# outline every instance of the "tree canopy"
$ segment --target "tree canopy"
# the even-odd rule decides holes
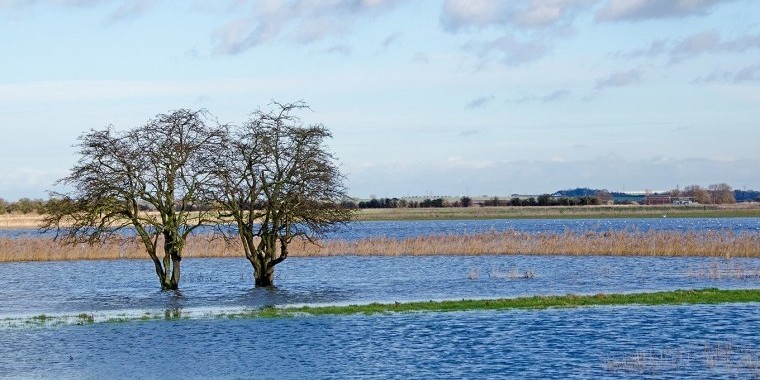
[[[326,148],[324,141],[332,136],[322,124],[304,126],[294,113],[308,108],[303,102],[286,104],[274,103],[271,111],[256,110],[242,126],[222,125],[214,121],[207,111],[182,109],[157,116],[141,126],[120,133],[110,126],[102,130],[92,130],[79,137],[79,161],[58,184],[73,190],[65,193],[52,193],[52,199],[47,205],[42,229],[56,231],[56,239],[69,243],[96,243],[111,239],[127,239],[137,237],[153,262],[162,289],[178,289],[180,280],[182,253],[187,237],[200,226],[216,226],[226,239],[239,236],[243,244],[244,253],[253,266],[258,286],[272,286],[274,267],[288,257],[288,243],[298,236],[311,242],[332,227],[349,219],[351,211],[340,206],[346,192],[334,157]]]
[[[210,211],[198,210],[198,206],[207,204],[203,191],[208,175],[200,164],[208,158],[208,147],[223,138],[222,129],[209,125],[208,112],[183,109],[166,114],[161,114],[144,125],[125,132],[116,132],[112,126],[102,130],[93,130],[80,136],[78,144],[80,159],[67,176],[57,183],[73,190],[67,193],[52,193],[55,201],[49,202],[42,229],[56,230],[56,238],[69,243],[94,243],[110,239],[122,239],[133,233],[139,238],[153,262],[162,288],[177,289],[180,281],[182,252],[186,237],[195,229],[212,220]],[[159,257],[159,242],[163,251],[163,258]],[[146,206],[155,212],[143,212]]]
[[[310,241],[350,218],[351,211],[341,206],[341,202],[346,196],[342,177],[332,155],[323,143],[332,135],[322,124],[303,125],[295,112],[309,109],[303,102],[286,104],[273,103],[271,111],[258,110],[252,113],[249,120],[240,127],[233,129],[219,147],[215,159],[208,162],[214,174],[212,193],[228,217],[234,219],[235,233],[242,241],[245,256],[253,266],[256,286],[269,286],[273,284],[274,267],[288,257],[288,244],[298,236]],[[229,237],[229,229],[223,227],[220,232]]]

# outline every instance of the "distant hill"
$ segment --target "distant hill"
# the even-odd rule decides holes
[[[572,189],[561,190],[552,194],[553,197],[571,197],[576,198],[590,196],[594,196],[597,192],[606,190],[587,188],[576,188]],[[735,198],[737,202],[753,202],[760,201],[760,191],[750,190],[734,190]],[[642,201],[645,197],[642,195],[632,195],[621,192],[610,192],[613,198],[616,202],[629,201]]]
[[[734,194],[737,202],[747,202],[760,201],[760,191],[750,190],[734,190]]]
[[[586,188],[577,188],[573,189],[561,190],[550,195],[557,197],[568,197],[577,198],[582,197],[593,196],[600,190],[596,189]]]

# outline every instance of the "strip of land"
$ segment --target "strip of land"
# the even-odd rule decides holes
[[[257,309],[221,310],[210,310],[176,309],[135,311],[113,314],[113,312],[99,313],[83,313],[76,315],[48,315],[44,314],[21,318],[0,319],[0,328],[51,327],[66,325],[86,325],[96,323],[112,323],[199,319],[233,319],[288,318],[310,316],[383,315],[390,315],[400,313],[435,313],[472,311],[527,310],[540,310],[552,308],[573,308],[597,306],[642,306],[755,303],[760,302],[760,289],[723,290],[711,288],[709,289],[667,291],[644,293],[580,295],[563,295],[535,296],[514,298],[412,302],[376,303],[355,305],[333,306],[271,307]]]
[[[458,220],[481,219],[569,219],[638,218],[659,218],[663,217],[688,218],[760,217],[760,203],[743,203],[731,205],[686,205],[682,206],[662,205],[644,206],[628,205],[515,207],[502,206],[496,207],[470,207],[371,209],[357,210],[353,220],[362,221],[421,220]],[[39,226],[43,216],[38,214],[8,214],[0,215],[0,228],[35,228]]]
[[[532,309],[587,307],[589,306],[658,305],[679,305],[760,302],[760,289],[723,290],[711,288],[709,289],[668,291],[648,293],[614,294],[539,296],[482,300],[438,301],[397,303],[388,304],[376,303],[361,305],[310,307],[267,308],[246,313],[225,315],[230,318],[241,317],[287,317],[305,314],[310,315],[327,315],[382,314],[404,312],[447,312],[481,310]]]
[[[434,208],[362,209],[355,216],[355,220],[366,221],[397,220],[457,220],[480,219],[587,219],[626,218],[660,218],[664,217],[679,218],[716,218],[739,217],[760,217],[760,203],[744,203],[731,205],[685,205],[681,206],[663,205],[642,206],[638,205],[571,206],[515,207],[501,207]]]

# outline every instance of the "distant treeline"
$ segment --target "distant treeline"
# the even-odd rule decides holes
[[[516,197],[509,199],[502,199],[495,197],[475,203],[470,197],[462,197],[452,202],[452,201],[442,198],[427,199],[420,201],[413,201],[396,198],[386,198],[372,199],[368,201],[353,202],[349,201],[344,202],[344,207],[364,209],[393,208],[431,208],[454,207],[487,206],[563,206],[590,205],[599,205],[603,203],[603,198],[596,196],[586,196],[577,198],[565,197],[556,198],[548,194],[544,194],[537,197],[522,198]]]
[[[22,198],[15,202],[9,202],[2,198],[0,198],[0,215],[8,213],[20,213],[24,214],[33,213],[43,213],[47,200],[39,199]]]
[[[475,201],[469,197],[465,196],[453,201],[441,198],[426,199],[422,201],[415,201],[397,198],[381,198],[358,202],[350,201],[343,202],[345,207],[362,209],[395,208],[463,207],[478,206],[580,206],[610,204],[630,204],[639,203],[631,198],[636,198],[624,193],[588,188],[577,188],[559,191],[552,194],[544,194],[534,197],[516,197],[502,199],[498,197],[493,197],[485,200]],[[721,184],[714,184],[704,188],[698,185],[691,185],[682,189],[676,189],[661,193],[654,193],[650,195],[663,195],[673,197],[690,198],[694,203],[705,204],[730,204],[738,202],[760,202],[760,191],[750,190],[732,190],[728,184]],[[639,201],[643,200],[646,196],[640,195]]]
[[[360,209],[397,208],[431,208],[454,207],[487,206],[578,206],[608,204],[612,203],[619,204],[634,203],[629,200],[617,200],[626,197],[624,193],[611,192],[604,190],[585,188],[577,188],[559,191],[552,194],[543,194],[536,197],[520,198],[521,197],[503,198],[495,197],[476,202],[470,197],[464,196],[453,201],[443,198],[433,198],[416,201],[397,198],[382,198],[356,202],[351,200],[347,200],[341,203],[345,208]],[[727,204],[739,202],[760,202],[760,191],[750,190],[732,190],[728,184],[715,184],[704,188],[697,185],[686,186],[683,190],[676,189],[660,194],[676,197],[688,197],[698,204]],[[8,213],[24,214],[33,213],[44,213],[49,200],[22,198],[15,202],[9,202],[0,197],[0,215]],[[146,204],[142,209],[151,210]]]

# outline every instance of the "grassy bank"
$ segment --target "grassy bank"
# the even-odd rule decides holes
[[[533,309],[585,307],[591,306],[654,305],[714,304],[730,303],[760,302],[760,289],[734,290],[702,289],[700,290],[682,290],[647,293],[580,295],[540,296],[484,300],[435,301],[384,304],[376,303],[363,305],[308,307],[270,308],[243,313],[225,315],[230,318],[243,317],[273,317],[294,316],[303,314],[318,315],[381,314],[403,312],[446,312],[480,310]]]
[[[632,256],[689,256],[735,258],[760,257],[760,233],[736,234],[729,232],[705,231],[701,232],[657,231],[613,231],[601,233],[592,232],[532,233],[513,231],[504,231],[462,235],[434,235],[395,239],[379,237],[353,241],[339,240],[328,240],[316,245],[301,241],[292,242],[289,256],[314,257],[345,255],[378,256],[467,255],[492,255],[517,254],[540,255],[609,255]],[[134,240],[94,245],[61,245],[47,238],[1,238],[0,243],[0,262],[118,259],[146,259],[147,255],[139,242]],[[185,246],[184,257],[242,257],[242,249],[237,241],[228,244],[221,240],[210,240],[204,236],[191,236]]]
[[[489,207],[409,208],[387,209],[367,209],[357,210],[354,219],[358,221],[411,220],[457,220],[480,219],[548,219],[597,218],[653,218],[670,217],[701,218],[760,217],[760,203],[745,203],[732,205],[650,206],[615,205],[605,206],[560,206],[538,207]],[[0,229],[19,228],[36,228],[42,219],[43,215],[33,214],[5,214],[0,216]]]

